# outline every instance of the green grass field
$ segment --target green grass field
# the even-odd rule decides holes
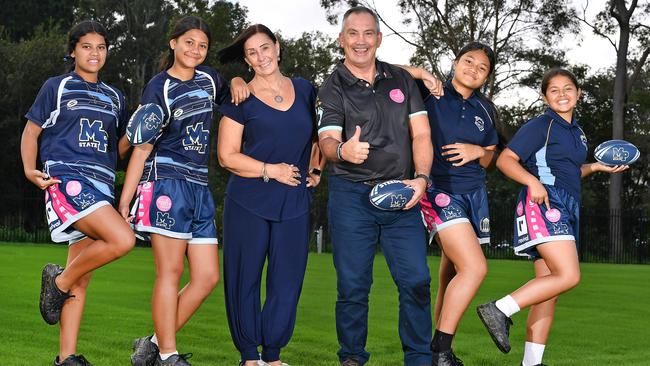
[[[544,361],[551,366],[570,365],[650,365],[650,266],[597,264],[582,264],[583,280],[577,288],[562,297],[558,305],[554,327]],[[150,298],[154,273],[150,249],[137,248],[128,256],[97,271],[92,279],[78,350],[96,365],[128,365],[132,339],[151,333]],[[41,267],[48,262],[64,263],[66,246],[13,244],[0,244],[0,352],[2,365],[49,365],[58,351],[58,327],[44,324],[38,310],[38,300]],[[336,296],[335,275],[330,254],[311,254],[300,304],[295,332],[291,342],[283,351],[283,360],[293,366],[314,365],[338,365],[336,355],[338,345],[335,332],[334,305]],[[511,338],[513,349],[509,355],[503,355],[497,350],[475,314],[474,308],[477,304],[503,295],[532,276],[532,265],[524,261],[491,260],[488,277],[460,326],[454,346],[457,355],[468,365],[519,365],[522,355],[526,312],[515,315]],[[231,342],[224,310],[223,288],[220,284],[190,322],[178,335],[179,351],[193,353],[192,365],[237,365],[238,354]],[[378,255],[376,259],[374,281],[371,297],[370,326],[367,349],[371,352],[370,366],[400,366],[402,354],[397,332],[397,294],[383,257]],[[430,256],[429,260],[434,285],[439,258]]]

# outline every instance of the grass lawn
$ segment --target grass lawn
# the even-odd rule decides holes
[[[550,365],[650,365],[650,266],[598,264],[582,264],[582,284],[561,298],[544,362]],[[89,290],[89,296],[82,326],[78,350],[97,366],[130,365],[129,358],[132,339],[151,333],[150,300],[154,272],[150,249],[137,248],[126,257],[95,272]],[[41,269],[46,262],[64,263],[66,255],[66,246],[15,244],[0,244],[0,295],[0,352],[3,365],[50,365],[58,350],[58,326],[47,326],[39,315],[38,302]],[[334,313],[336,283],[331,254],[310,254],[294,337],[283,353],[283,360],[293,366],[310,365],[338,365]],[[520,365],[523,349],[526,311],[515,315],[511,338],[513,349],[509,355],[502,355],[493,344],[474,311],[476,305],[508,293],[532,276],[532,264],[524,261],[490,260],[488,277],[460,326],[453,346],[457,354],[468,365]],[[236,365],[239,357],[230,339],[224,308],[223,289],[221,283],[178,336],[179,351],[193,352],[192,365]],[[374,273],[374,282],[370,302],[370,325],[367,349],[372,355],[368,366],[401,366],[402,354],[397,332],[397,293],[382,256],[377,255]],[[438,257],[429,257],[432,275],[435,293]]]

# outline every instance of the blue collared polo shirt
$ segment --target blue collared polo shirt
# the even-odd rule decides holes
[[[444,85],[444,94],[439,100],[431,95],[422,82],[418,81],[421,93],[423,94],[431,128],[431,136],[434,149],[434,158],[431,173],[431,177],[434,187],[455,194],[461,194],[473,192],[485,185],[485,171],[477,159],[462,166],[454,167],[451,162],[447,161],[448,156],[442,156],[443,146],[455,143],[466,143],[486,147],[498,144],[498,136],[494,126],[493,116],[495,115],[491,105],[482,100],[474,93],[467,99],[457,92],[449,80]]]
[[[580,190],[581,168],[586,159],[588,150],[587,139],[582,129],[574,117],[570,123],[549,108],[541,115],[525,123],[517,132],[508,145],[513,152],[518,155],[521,161],[528,171],[535,176],[544,184],[562,188],[576,198],[580,199]]]

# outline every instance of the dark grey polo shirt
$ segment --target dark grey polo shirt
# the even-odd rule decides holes
[[[329,173],[354,182],[369,182],[393,179],[410,179],[412,174],[412,142],[409,127],[410,117],[420,114],[426,115],[427,113],[417,87],[412,77],[404,69],[376,60],[377,73],[373,85],[354,76],[345,65],[341,62],[320,88],[316,105],[319,133],[330,130],[342,131],[342,141],[346,141],[354,134],[356,125],[361,127],[360,141],[371,144],[368,159],[359,165],[346,162],[340,162],[328,164]]]

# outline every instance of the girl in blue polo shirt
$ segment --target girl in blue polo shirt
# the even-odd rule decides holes
[[[487,273],[487,262],[479,245],[489,243],[489,213],[485,177],[485,169],[492,161],[499,139],[496,127],[497,117],[495,106],[479,91],[495,68],[495,56],[491,48],[478,42],[472,42],[462,48],[455,59],[453,77],[445,83],[442,97],[435,97],[420,83],[430,123],[434,154],[431,176],[432,183],[427,192],[426,198],[420,202],[424,219],[430,232],[430,238],[435,238],[442,250],[439,272],[439,285],[434,314],[436,327],[431,346],[433,353],[433,365],[461,365],[460,361],[454,354],[451,348],[452,341],[460,320]],[[415,73],[416,78],[426,76]]]
[[[53,242],[69,242],[66,269],[54,264],[45,265],[42,275],[40,309],[44,320],[49,324],[60,322],[60,347],[54,365],[82,366],[91,364],[82,355],[76,354],[77,341],[86,298],[86,291],[92,271],[128,253],[136,242],[133,232],[113,207],[115,172],[118,155],[123,156],[128,149],[128,141],[121,139],[127,119],[125,99],[119,90],[99,80],[99,73],[106,60],[109,43],[106,28],[94,21],[82,21],[69,31],[67,49],[71,66],[68,73],[48,79],[42,87],[32,106],[25,116],[28,120],[21,139],[21,154],[27,179],[45,192],[46,214]],[[41,152],[42,170],[36,169],[37,152]]]
[[[168,54],[162,61],[162,71],[151,79],[143,91],[140,104],[154,103],[160,106],[164,113],[162,130],[151,143],[136,146],[130,160],[120,201],[119,209],[125,219],[130,220],[129,204],[133,196],[137,195],[133,210],[135,230],[144,237],[150,237],[156,270],[156,277],[152,298],[152,312],[155,334],[135,340],[131,360],[132,366],[169,365],[187,366],[188,355],[177,353],[176,333],[191,317],[218,282],[219,270],[214,201],[208,185],[208,157],[210,150],[210,130],[215,106],[224,102],[229,95],[228,84],[218,72],[202,64],[210,47],[211,35],[208,25],[199,17],[187,16],[177,22],[171,34]],[[186,256],[189,264],[190,281],[179,292],[179,286]]]
[[[535,278],[510,294],[496,301],[479,306],[476,310],[498,348],[505,353],[509,352],[510,346],[508,338],[511,316],[523,308],[531,306],[527,322],[527,338],[522,366],[541,365],[543,353],[553,319],[556,301],[558,296],[576,286],[580,280],[580,274],[577,247],[579,225],[580,179],[596,172],[618,173],[627,170],[627,166],[608,167],[598,162],[585,165],[588,149],[587,140],[574,115],[574,110],[581,93],[576,77],[567,70],[556,68],[550,70],[543,76],[541,88],[542,98],[548,107],[545,113],[525,123],[517,132],[497,161],[497,166],[505,175],[524,185],[519,195],[515,211],[514,249],[516,254],[530,257],[534,260]]]

